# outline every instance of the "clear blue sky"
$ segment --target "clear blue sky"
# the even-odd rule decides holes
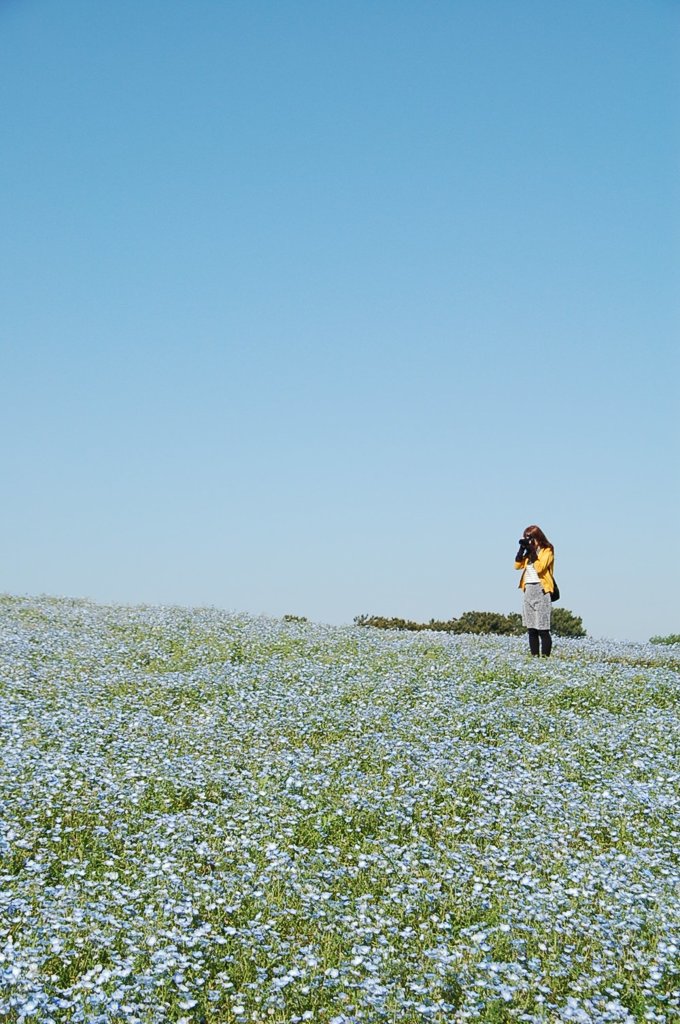
[[[672,0],[348,0],[185,0],[6,0],[0,6],[0,297],[2,420],[0,588],[8,593],[82,596],[107,601],[205,605],[342,624],[361,612],[443,619],[467,610],[520,610],[513,556],[521,529],[537,522],[554,542],[563,601],[595,636],[637,639],[680,630],[678,268],[680,229],[680,5]]]

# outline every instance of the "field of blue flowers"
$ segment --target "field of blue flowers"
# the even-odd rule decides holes
[[[0,598],[0,1019],[16,1022],[111,1024],[271,1024],[382,1022],[666,1022],[680,1020],[680,648],[557,639],[552,659],[528,659],[524,639],[400,633],[272,620],[205,609],[102,607],[79,600]]]

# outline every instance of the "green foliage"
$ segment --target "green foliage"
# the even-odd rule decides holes
[[[667,645],[680,644],[680,634],[671,634],[664,636],[654,636],[650,638],[650,642],[654,644]]]
[[[551,615],[551,631],[558,636],[578,638],[586,636],[586,632],[583,627],[582,618],[575,615],[567,609],[553,607]]]
[[[457,633],[515,635],[521,634],[523,630],[520,616],[516,613],[505,615],[500,613],[476,611],[464,612],[459,619],[455,620],[455,627],[453,631]]]
[[[452,632],[454,620],[438,621],[433,619],[428,623],[424,624],[396,617],[388,617],[364,614],[355,617],[354,625],[384,629],[412,631],[430,630]]]
[[[420,623],[396,617],[389,617],[362,614],[354,619],[355,625],[389,630],[418,631],[427,630],[447,632],[457,634],[472,634],[521,635],[525,631],[518,613],[503,614],[494,612],[470,611],[464,613],[458,618],[447,620],[431,620],[427,623]],[[582,619],[566,609],[552,608],[551,630],[556,636],[573,637],[583,637],[587,634],[583,628]]]
[[[293,623],[303,624],[308,622],[307,617],[288,613],[289,614],[284,614],[283,619],[284,622]]]

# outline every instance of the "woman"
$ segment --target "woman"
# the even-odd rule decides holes
[[[539,656],[539,651],[545,657],[549,656],[552,648],[552,640],[550,632],[551,606],[551,595],[555,586],[553,574],[554,560],[554,548],[540,528],[534,524],[524,530],[516,557],[515,568],[523,572],[518,586],[524,591],[522,620],[528,631],[529,647],[532,656]]]

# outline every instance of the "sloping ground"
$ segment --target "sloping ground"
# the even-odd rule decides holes
[[[678,648],[558,640],[552,660],[527,659],[524,640],[422,633],[413,636],[258,619],[211,610],[107,607],[65,600],[4,598],[0,602],[0,1018],[10,1021],[154,1022],[333,1022],[676,1021],[680,1016],[680,748]]]

